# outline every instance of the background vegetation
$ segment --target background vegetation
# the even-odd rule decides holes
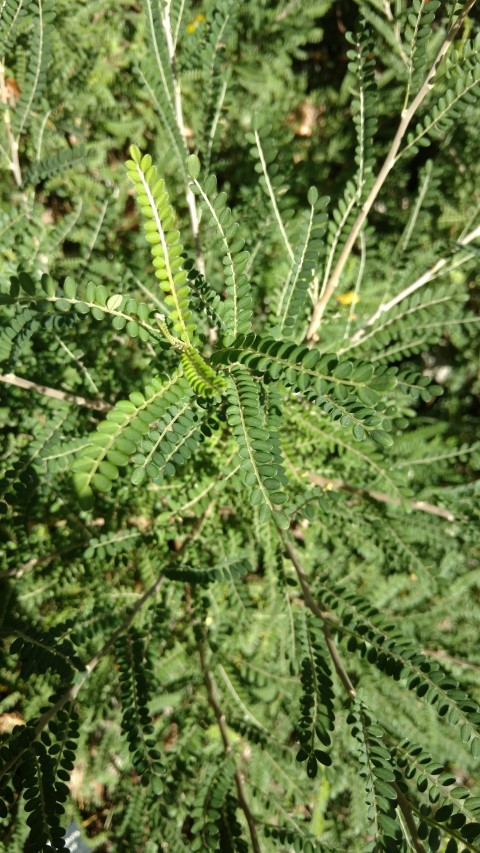
[[[479,575],[478,311],[480,38],[476,3],[431,0],[275,2],[271,0],[142,0],[3,0],[0,4],[0,234],[2,441],[1,521],[0,850],[65,850],[64,831],[73,822],[91,849],[110,851],[204,850],[471,851],[480,850]]]

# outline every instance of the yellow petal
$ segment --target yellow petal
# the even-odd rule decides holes
[[[360,296],[353,291],[349,291],[336,297],[337,301],[342,305],[346,306],[353,305],[357,304],[360,300]]]

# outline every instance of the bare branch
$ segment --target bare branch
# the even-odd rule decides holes
[[[104,401],[100,401],[90,400],[82,396],[66,392],[22,378],[12,373],[0,375],[0,381],[27,390],[32,390],[40,394],[56,399],[68,402],[94,410],[101,411],[108,411],[112,408],[111,404]]]
[[[382,492],[356,487],[343,480],[324,477],[311,472],[307,472],[308,479],[314,484],[327,489],[339,490],[344,490],[356,495],[369,497],[377,501],[399,506],[406,502],[412,509],[431,514],[451,522],[455,521],[455,516],[448,509],[434,505],[426,501],[404,500],[387,494]]]

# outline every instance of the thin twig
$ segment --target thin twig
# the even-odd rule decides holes
[[[286,232],[278,207],[273,187],[270,180],[266,162],[261,143],[260,137],[257,130],[254,131],[255,140],[264,178],[274,214],[285,246],[291,261],[294,261],[295,256]]]
[[[367,198],[361,208],[349,234],[333,271],[322,295],[314,306],[311,319],[305,338],[307,340],[314,340],[328,302],[339,283],[342,274],[358,236],[386,180],[396,161],[396,157],[403,139],[414,116],[434,85],[434,81],[440,64],[447,52],[476,0],[468,0],[455,22],[448,31],[433,63],[420,89],[409,107],[403,111],[397,131],[387,155]]]
[[[69,348],[67,344],[63,341],[59,335],[55,334],[55,339],[59,345],[74,362],[77,366],[79,371],[84,375],[86,380],[90,385],[95,394],[100,394],[100,390],[91,376],[88,370],[83,363],[80,357],[76,355],[74,351]]]
[[[384,4],[385,16],[393,26],[394,32],[395,37],[398,44],[399,54],[405,66],[408,68],[408,59],[405,53],[401,39],[400,33],[400,29],[398,20],[399,19],[395,20],[390,7],[388,0],[384,0]]]
[[[322,623],[322,628],[328,650],[338,676],[351,700],[356,699],[356,691],[345,669],[341,660],[337,649],[331,637],[329,626],[326,620],[327,615],[318,605],[311,591],[306,574],[296,552],[291,543],[284,539],[285,548],[292,563],[297,573],[306,606],[310,609],[312,613],[320,619]]]
[[[324,477],[311,472],[307,472],[308,479],[314,484],[327,489],[348,491],[350,493],[371,498],[376,501],[390,504],[396,506],[402,506],[403,503],[407,503],[410,508],[437,516],[451,522],[455,521],[455,516],[448,509],[434,505],[426,501],[420,501],[398,498],[382,492],[356,487],[343,480]]]
[[[222,664],[218,664],[217,668],[227,688],[233,697],[236,703],[240,706],[245,717],[245,719],[249,719],[260,729],[267,733],[269,732],[265,727],[255,716],[250,708],[246,705],[238,694],[225,669]]]
[[[275,20],[280,23],[283,20],[294,11],[299,4],[300,0],[290,0],[283,9],[278,12]]]
[[[88,267],[90,259],[94,249],[104,221],[110,200],[111,199],[107,197],[102,205],[94,231],[89,244],[87,253],[80,268],[79,275],[82,275],[86,268]],[[118,188],[115,188],[113,195],[116,199],[119,194]]]
[[[391,784],[397,796],[398,805],[402,813],[410,835],[410,839],[416,852],[417,853],[426,853],[424,846],[418,835],[417,827],[413,817],[412,811],[408,801],[396,782],[392,782]]]
[[[225,755],[229,755],[233,758],[226,719],[218,700],[217,691],[213,676],[208,666],[206,655],[205,643],[199,642],[198,647],[202,673],[207,693],[209,704],[211,705],[221,736]],[[249,830],[252,846],[254,853],[261,853],[261,848],[259,843],[255,818],[252,813],[246,795],[242,775],[234,760],[235,770],[234,775],[237,789],[238,801],[239,805],[245,816]]]
[[[0,581],[10,578],[21,578],[25,573],[34,569],[34,568],[48,564],[51,560],[64,555],[71,551],[84,547],[88,544],[88,540],[73,542],[65,548],[57,550],[41,557],[33,557],[19,566],[13,567],[0,572]]]
[[[82,406],[93,410],[102,411],[108,411],[113,407],[109,403],[99,400],[90,400],[82,396],[73,394],[49,387],[45,385],[34,382],[18,376],[12,373],[0,375],[0,381],[26,390],[32,390],[45,396]]]
[[[352,337],[352,343],[357,343],[362,340],[368,330],[381,316],[389,311],[422,287],[434,279],[442,269],[444,269],[451,260],[451,257],[440,259],[428,270],[389,301],[381,304],[377,310],[371,315]],[[478,238],[480,238],[480,224],[469,233],[457,241],[459,245],[466,246]]]

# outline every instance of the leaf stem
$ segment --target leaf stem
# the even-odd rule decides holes
[[[396,782],[392,782],[391,784],[397,796],[398,805],[403,815],[410,837],[414,850],[418,853],[426,853],[424,846],[418,835],[417,827],[415,823],[410,805],[400,788]]]
[[[254,134],[256,143],[267,191],[270,198],[275,217],[290,259],[293,263],[295,256],[286,232],[278,207],[274,191],[269,176],[266,161],[258,132],[255,129]]]

